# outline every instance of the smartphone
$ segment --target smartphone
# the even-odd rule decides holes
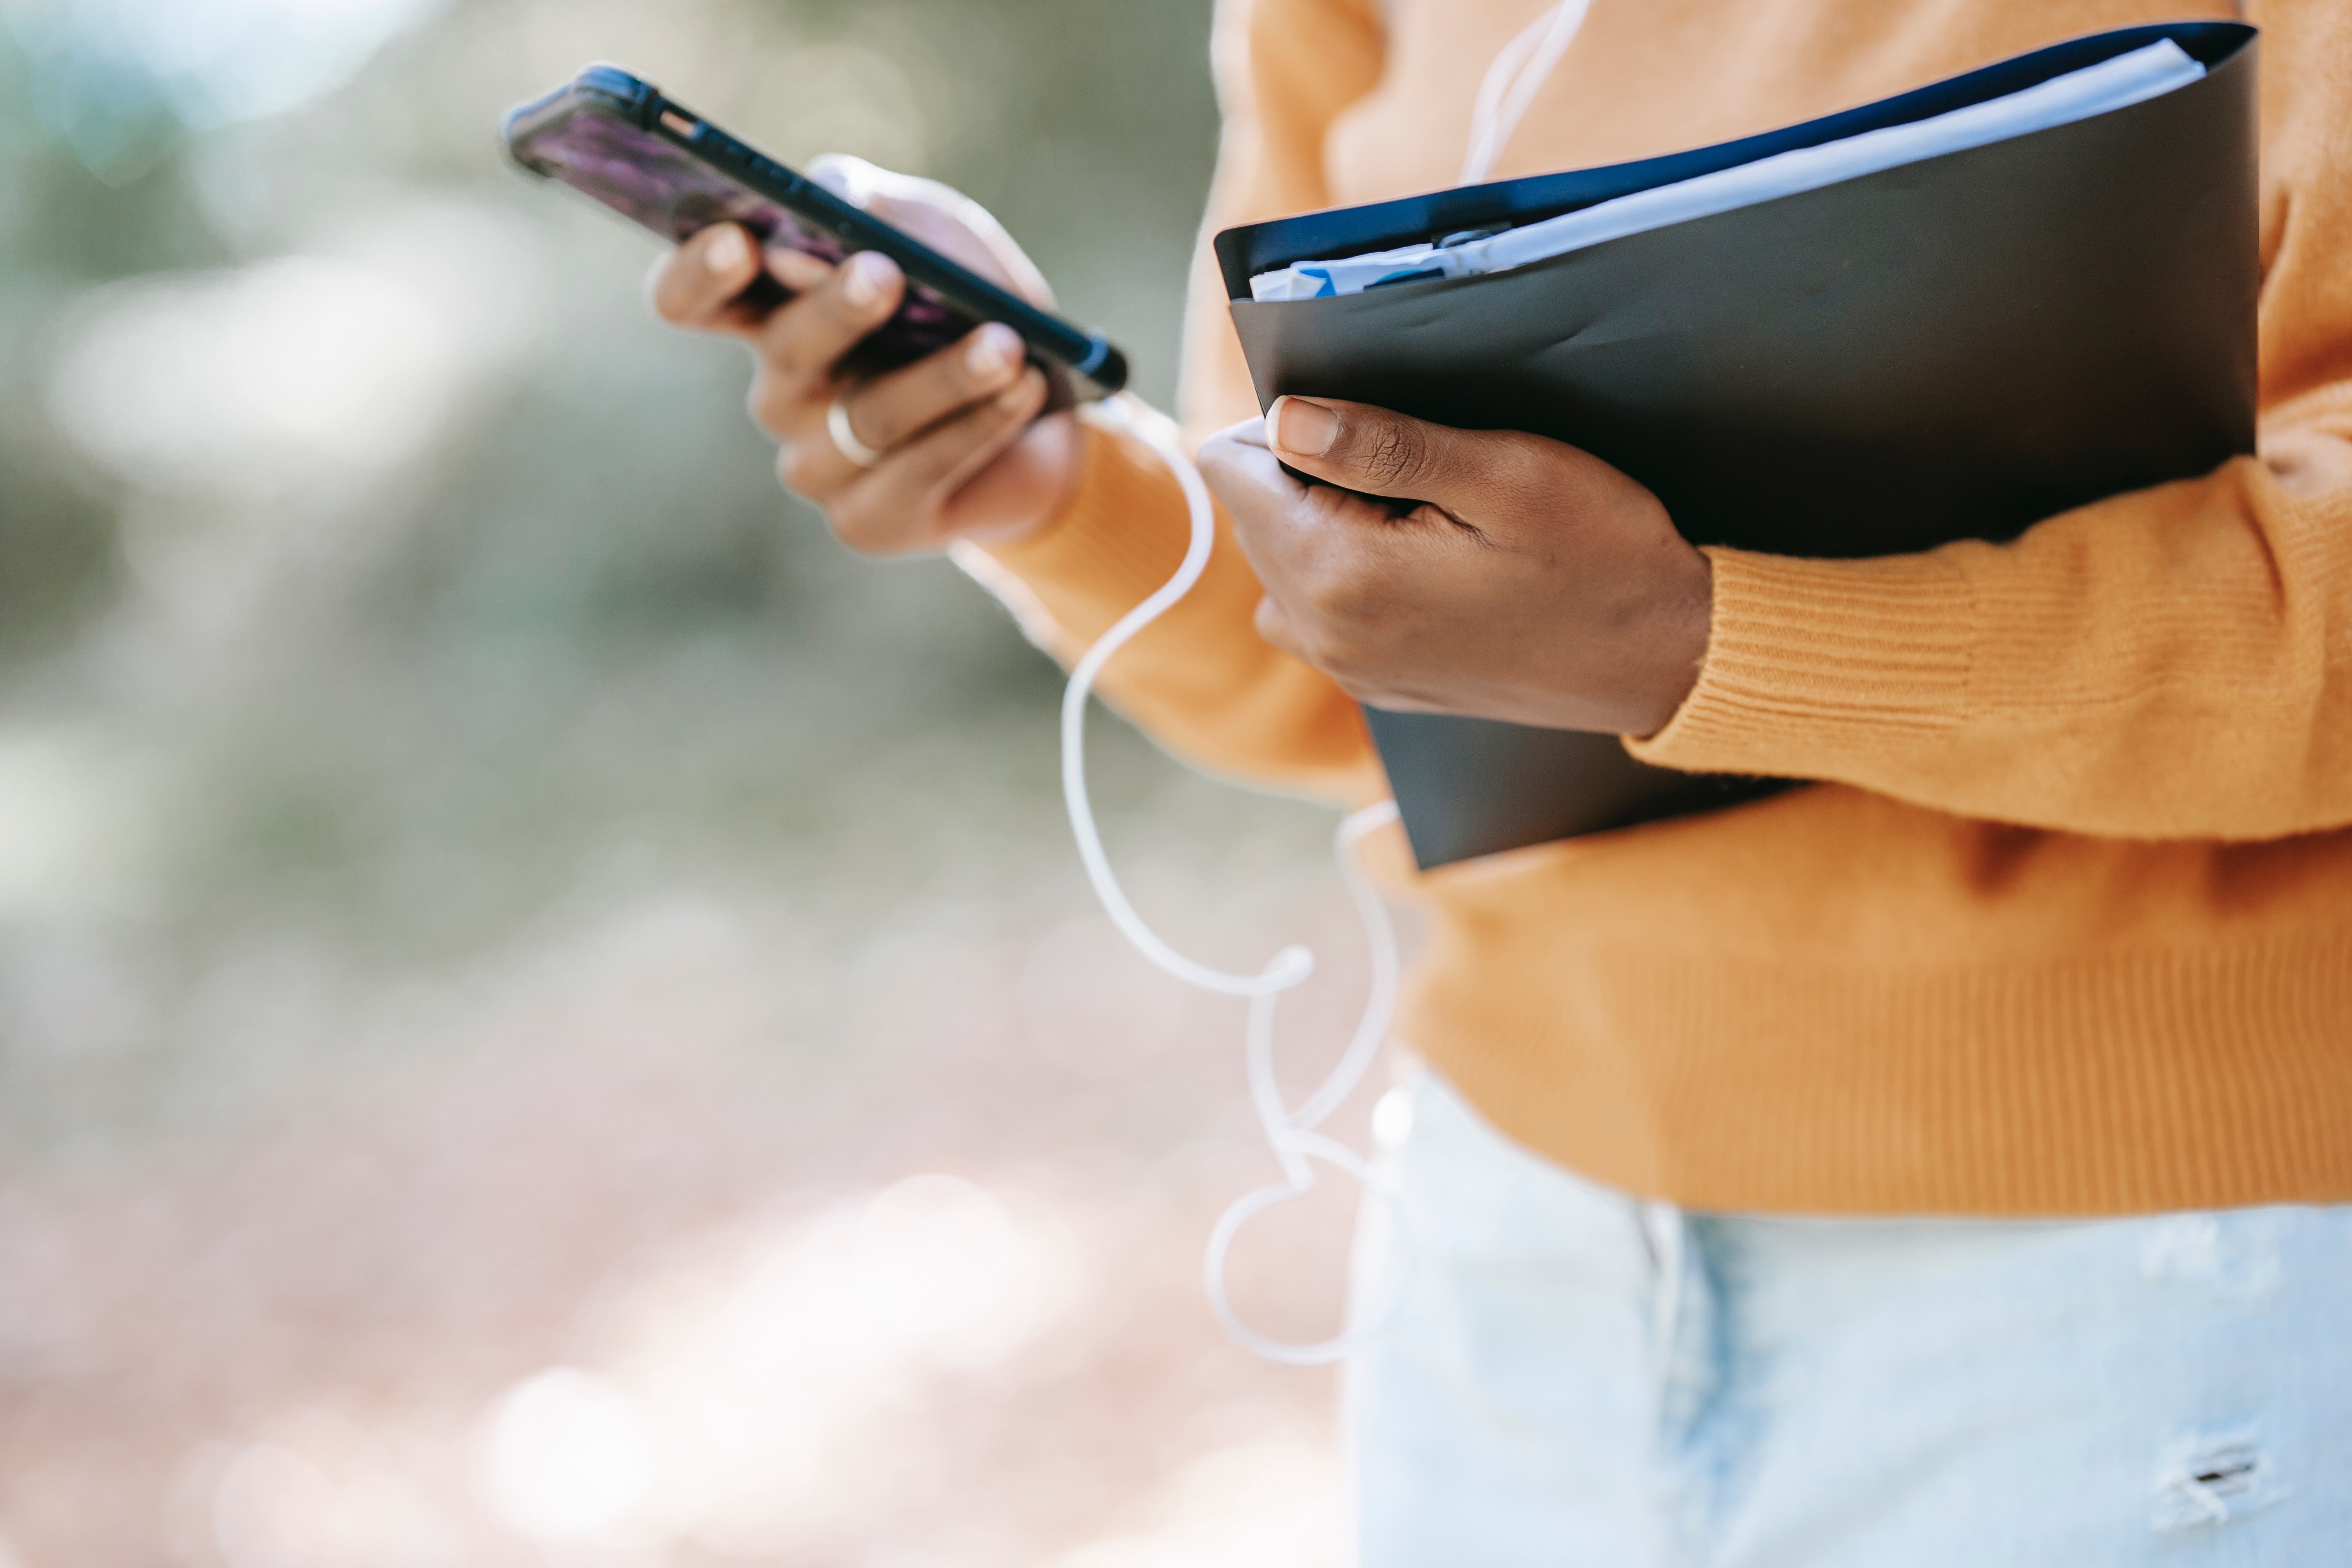
[[[715,222],[740,223],[766,247],[794,248],[834,265],[864,249],[888,255],[908,280],[903,303],[893,318],[862,341],[843,362],[850,374],[867,377],[911,363],[955,342],[983,321],[1000,321],[1018,331],[1050,384],[1049,408],[1108,395],[1124,386],[1129,370],[1124,354],[1107,341],[1011,293],[782,163],[764,156],[625,70],[593,64],[564,87],[509,111],[503,127],[509,153],[521,169],[573,187],[675,244]],[[772,308],[791,297],[782,285],[764,271],[743,297],[755,309]]]

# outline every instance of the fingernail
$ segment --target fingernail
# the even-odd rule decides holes
[[[854,307],[862,308],[872,305],[881,295],[886,285],[898,269],[889,258],[876,252],[861,252],[850,259],[843,288],[844,299]]]
[[[1320,457],[1331,447],[1339,428],[1339,417],[1328,406],[1291,395],[1276,399],[1267,421],[1276,448],[1300,457]]]
[[[968,371],[978,379],[992,379],[1014,363],[1022,346],[1019,333],[1003,323],[990,323],[981,329],[967,349],[966,361]]]
[[[750,250],[742,230],[731,225],[721,226],[704,249],[704,264],[713,275],[730,275],[742,269],[750,259]]]

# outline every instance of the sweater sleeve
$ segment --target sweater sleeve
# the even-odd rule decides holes
[[[2352,9],[2327,0],[2281,0],[2263,8],[2263,184],[2259,453],[2192,480],[2123,495],[2050,519],[2009,543],[1958,542],[1921,555],[1821,562],[1713,550],[1716,599],[1710,648],[1697,685],[1664,730],[1629,747],[1640,759],[1675,768],[1834,781],[1974,817],[2116,837],[2266,839],[2352,825]]]
[[[1224,130],[1188,310],[1182,393],[1187,446],[1258,411],[1206,239],[1223,227],[1328,205],[1322,146],[1333,120],[1380,79],[1383,30],[1368,0],[1221,0],[1213,41]],[[1238,550],[1221,508],[1217,543],[1200,584],[1111,660],[1100,688],[1125,715],[1189,762],[1238,780],[1354,803],[1385,791],[1357,708],[1329,679],[1260,639],[1252,621],[1262,589]],[[1088,422],[1082,474],[1065,512],[1031,539],[959,557],[1013,609],[1032,638],[1066,663],[1171,575],[1187,545],[1187,514],[1179,488],[1147,446],[1100,420]]]

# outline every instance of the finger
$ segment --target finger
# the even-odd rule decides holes
[[[871,469],[853,460],[836,445],[824,413],[798,421],[789,432],[782,434],[776,471],[782,483],[789,489],[821,507],[830,507],[838,497],[865,479]]]
[[[1361,493],[1420,500],[1454,510],[1512,476],[1519,451],[1507,437],[1441,426],[1374,406],[1335,400],[1284,396],[1268,410],[1265,421],[1271,448],[1291,466],[1329,484]]]
[[[1280,459],[1263,443],[1260,421],[1251,421],[1217,434],[1203,444],[1196,460],[1204,480],[1231,518],[1237,544],[1261,579],[1275,590],[1295,580],[1338,542],[1328,536],[1336,525],[1384,521],[1376,503],[1328,487],[1310,488],[1284,470]]]
[[[1434,711],[1441,710],[1382,681],[1322,658],[1319,651],[1298,631],[1298,624],[1276,599],[1270,595],[1260,599],[1253,618],[1260,638],[1278,651],[1318,669],[1331,679],[1348,697],[1360,703],[1396,711]]]
[[[1254,615],[1255,626],[1262,640],[1290,657],[1305,660],[1306,651],[1303,642],[1297,636],[1294,623],[1276,599],[1269,594],[1261,597]]]
[[[1025,363],[1025,347],[1016,331],[997,322],[978,328],[964,340],[841,397],[843,416],[856,441],[874,452],[889,453],[936,425],[999,393],[1014,381]],[[818,500],[856,480],[867,469],[842,450],[832,434],[829,407],[821,414],[803,390],[797,394],[763,372],[754,389],[754,417],[787,442],[778,470],[788,489]],[[773,405],[773,400],[798,396],[786,406]]]
[[[1205,441],[1196,458],[1197,466],[1211,489],[1234,515],[1287,509],[1304,498],[1307,488],[1283,468],[1280,461],[1267,447],[1264,420],[1252,419],[1219,431]]]
[[[753,418],[784,441],[778,471],[786,487],[818,502],[855,483],[922,432],[996,395],[1017,375],[1025,353],[1016,332],[999,325],[974,330],[965,340],[838,397],[842,417],[857,445],[882,458],[860,463],[844,450],[835,434],[828,382],[812,391],[810,384],[763,373],[753,384]]]
[[[898,450],[843,494],[830,514],[836,533],[853,548],[876,554],[931,548],[940,543],[945,505],[965,482],[1010,447],[1044,407],[1048,391],[1043,374],[1032,368],[1004,390],[948,419]]]
[[[975,330],[956,344],[875,380],[844,399],[845,412],[857,438],[877,451],[898,447],[946,417],[1005,388],[1017,378],[1025,362],[1025,345],[1017,331],[1001,323],[989,323]]]
[[[781,440],[798,443],[806,437],[838,389],[836,369],[839,360],[862,338],[888,320],[903,297],[904,279],[894,262],[877,253],[862,253],[826,271],[815,285],[769,315],[752,340],[756,366],[747,402],[753,422]]]
[[[1053,308],[1054,295],[1046,280],[993,216],[973,199],[938,181],[890,171],[848,154],[824,153],[811,161],[809,174],[845,199],[902,229],[963,265],[1038,304]]]
[[[1286,472],[1264,441],[1262,422],[1251,421],[1220,433],[1204,444],[1197,459],[1204,479],[1232,519],[1235,542],[1266,594],[1256,612],[1256,626],[1266,641],[1292,656],[1315,664],[1307,628],[1316,624],[1314,609],[1334,583],[1351,577],[1360,563],[1389,543],[1390,521],[1377,504],[1343,490],[1304,485]]]
[[[740,330],[747,323],[729,321],[728,310],[758,276],[761,264],[747,234],[739,225],[719,224],[699,231],[655,265],[647,289],[656,313],[674,326],[698,331]]]
[[[862,338],[888,320],[903,299],[904,279],[895,261],[878,252],[861,252],[834,269],[829,277],[771,315],[761,328],[755,344],[765,372],[795,383],[829,382],[839,359]]]
[[[997,395],[950,418],[901,449],[902,460],[890,466],[889,480],[921,503],[944,501],[1011,444],[1043,410],[1049,392],[1044,374],[1031,368]]]
[[[1347,683],[1373,647],[1399,582],[1424,578],[1439,552],[1464,548],[1472,535],[1429,505],[1400,518],[1390,505],[1333,485],[1304,485],[1286,472],[1252,422],[1222,433],[1203,445],[1199,462],[1204,478],[1231,516],[1234,540],[1266,595],[1255,621],[1265,641]]]
[[[800,295],[820,287],[831,279],[835,270],[835,265],[809,253],[786,247],[775,247],[768,251],[766,260],[769,272],[793,294]]]
[[[1225,439],[1245,446],[1264,449],[1270,449],[1265,419],[1262,416],[1243,421],[1217,433],[1213,438]]]

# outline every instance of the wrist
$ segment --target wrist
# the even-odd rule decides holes
[[[1657,592],[1644,633],[1637,640],[1642,656],[1633,698],[1637,727],[1628,727],[1623,733],[1645,739],[1664,730],[1684,705],[1696,684],[1709,648],[1712,632],[1714,587],[1712,562],[1704,552],[1685,544],[1674,570]]]
[[[1013,448],[998,460],[999,474],[983,475],[975,482],[983,486],[1001,479],[1001,499],[974,510],[980,514],[955,531],[954,540],[994,550],[1019,546],[1048,533],[1072,509],[1082,487],[1087,435],[1074,416],[1066,412],[1044,416],[1029,427]]]
[[[1066,498],[1018,539],[985,544],[986,552],[1003,566],[1033,583],[1075,588],[1123,612],[1165,583],[1185,553],[1184,499],[1173,474],[1138,438],[1083,416],[1072,422],[1075,455]]]

